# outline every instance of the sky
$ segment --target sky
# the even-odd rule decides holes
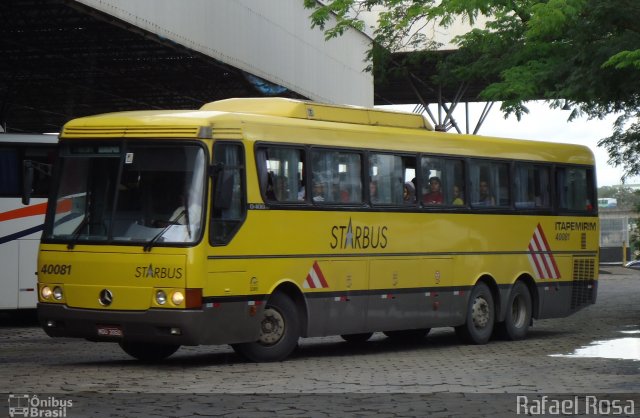
[[[615,115],[611,115],[602,120],[589,120],[585,117],[579,118],[569,122],[570,111],[565,111],[558,109],[550,109],[546,102],[529,102],[527,106],[530,112],[522,117],[519,122],[514,115],[505,119],[499,108],[499,103],[495,103],[478,133],[480,135],[546,141],[587,145],[592,151],[596,159],[596,171],[598,187],[617,185],[621,184],[622,168],[611,166],[608,162],[608,154],[605,149],[597,146],[597,142],[602,138],[610,136],[615,119]],[[473,131],[485,103],[470,103],[470,124]],[[465,117],[463,103],[454,112],[454,116],[463,133],[465,129]],[[412,111],[414,106],[396,106],[384,107],[407,111]],[[640,177],[626,179],[626,184],[640,184]],[[437,108],[433,104],[431,108],[432,114],[437,115]]]

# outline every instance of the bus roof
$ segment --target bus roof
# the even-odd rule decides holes
[[[197,138],[204,139],[219,138],[275,141],[332,146],[365,147],[376,149],[392,149],[398,151],[511,158],[520,160],[551,161],[591,165],[596,164],[592,152],[585,146],[538,141],[522,140],[436,132],[421,115],[358,107],[330,105],[298,100],[279,98],[240,98],[222,100],[206,104],[200,110],[162,110],[119,112],[86,117],[72,120],[64,126],[61,138],[85,138],[89,139],[106,138]],[[328,130],[336,132],[345,132],[343,136],[327,135]],[[299,129],[310,128],[303,136]]]
[[[421,114],[398,112],[354,106],[347,106],[323,104],[314,102],[280,98],[260,98],[236,99],[227,99],[209,103],[202,106],[200,110],[207,110],[264,115],[320,121],[404,128],[433,130],[433,128]]]
[[[54,144],[58,142],[58,134],[24,134],[4,133],[0,133],[0,143],[17,143],[40,144]]]

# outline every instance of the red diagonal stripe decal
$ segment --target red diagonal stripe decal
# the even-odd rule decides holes
[[[15,219],[33,216],[39,215],[43,215],[46,213],[47,203],[38,204],[25,207],[1,213],[0,214],[0,222]]]
[[[323,288],[328,288],[329,286],[317,262],[318,261],[314,262],[313,268],[315,271],[317,276],[320,281]]]

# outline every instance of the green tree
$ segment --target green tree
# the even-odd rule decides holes
[[[599,144],[607,149],[612,164],[623,167],[627,176],[640,174],[640,105],[640,1],[634,0],[331,0],[321,3],[314,0],[305,0],[305,5],[312,10],[311,23],[324,30],[326,38],[339,36],[350,28],[364,28],[359,12],[383,5],[385,12],[381,13],[369,57],[375,64],[375,78],[381,77],[388,69],[389,55],[408,43],[417,49],[432,51],[435,45],[415,31],[426,22],[448,28],[457,18],[474,24],[480,15],[489,19],[483,28],[474,28],[454,40],[459,49],[440,61],[432,81],[441,83],[484,82],[488,86],[479,94],[482,100],[502,102],[501,108],[506,115],[514,114],[519,118],[528,111],[526,101],[544,99],[553,108],[571,108],[570,121],[580,115],[598,119],[613,113],[619,115],[613,127],[611,136],[601,139]]]

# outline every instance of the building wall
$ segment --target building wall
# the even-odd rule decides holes
[[[112,16],[271,82],[288,88],[315,101],[366,106],[373,106],[373,78],[371,73],[363,71],[367,64],[363,61],[371,40],[361,32],[352,31],[337,39],[325,41],[321,29],[310,29],[310,10],[304,9],[302,0],[255,1],[248,0],[75,0]]]
[[[417,33],[424,35],[425,39],[430,42],[434,42],[439,45],[437,49],[442,50],[449,50],[458,49],[457,45],[453,42],[453,38],[465,34],[473,28],[484,28],[488,20],[487,16],[479,15],[472,26],[467,19],[457,18],[448,26],[444,27],[432,21],[428,23],[426,19],[422,19],[416,22],[407,36],[402,41],[405,45],[395,52],[410,52],[416,50],[413,46],[409,44],[409,37]],[[365,32],[372,36],[377,24],[379,16],[386,8],[382,6],[375,6],[368,10],[361,10],[357,16],[365,22]],[[419,50],[424,48],[417,48]]]

